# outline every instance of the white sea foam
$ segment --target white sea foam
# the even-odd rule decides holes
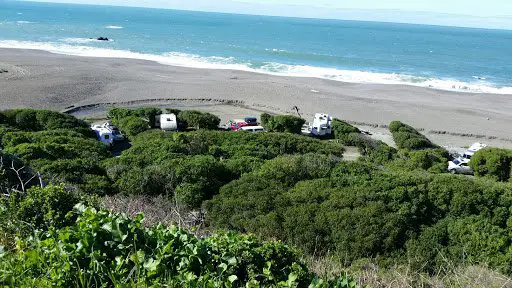
[[[33,24],[37,22],[25,21],[18,21],[15,23],[20,24]]]
[[[106,29],[122,29],[125,27],[121,26],[109,25],[110,26],[105,26]]]
[[[278,52],[287,52],[287,51],[283,49],[271,48],[273,49],[267,48],[266,47],[265,51]]]
[[[160,55],[139,53],[123,50],[92,47],[82,45],[69,45],[70,41],[97,41],[92,39],[68,38],[68,43],[32,42],[28,41],[0,40],[0,48],[14,48],[44,50],[54,53],[79,56],[95,57],[126,58],[154,61],[163,64],[184,67],[212,69],[226,69],[246,71],[280,76],[307,77],[326,79],[345,82],[358,83],[408,85],[443,90],[472,93],[512,94],[512,87],[496,87],[485,81],[468,82],[446,79],[440,79],[398,74],[376,73],[372,72],[345,70],[299,65],[290,65],[278,63],[267,63],[260,67],[255,67],[249,63],[239,63],[232,57],[205,57],[186,53],[172,52]],[[83,43],[73,42],[79,44]]]

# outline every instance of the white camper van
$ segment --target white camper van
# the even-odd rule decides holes
[[[161,128],[162,130],[169,131],[174,131],[178,130],[178,125],[177,118],[175,114],[162,114],[156,116],[156,120],[155,122],[156,126]]]
[[[464,153],[464,154],[456,159],[453,160],[448,162],[448,171],[454,174],[463,174],[472,175],[473,173],[472,169],[469,167],[469,163],[473,155],[478,151],[482,149],[487,147],[487,144],[475,143],[469,147]]]
[[[106,128],[101,125],[95,125],[90,128],[95,132],[97,139],[103,143],[108,146],[112,146],[114,142],[114,136],[111,130]]]
[[[321,113],[317,113],[314,118],[313,123],[308,123],[303,126],[302,131],[303,134],[319,137],[324,137],[328,136],[332,134],[331,121],[332,121],[331,117],[327,114]]]
[[[473,155],[478,151],[482,149],[488,147],[486,146],[488,145],[479,143],[475,143],[469,147],[464,153],[462,156],[462,158],[469,160],[470,160]]]
[[[109,122],[105,122],[101,127],[106,129],[110,131],[112,133],[113,137],[113,141],[123,141],[125,138],[123,134],[121,133],[117,127],[113,125]]]

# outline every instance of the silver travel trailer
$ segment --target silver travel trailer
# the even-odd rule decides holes
[[[175,114],[160,114],[162,115],[157,115],[155,120],[155,125],[165,131],[174,131],[178,130],[178,125],[177,118]]]
[[[328,114],[321,113],[317,113],[314,118],[313,123],[307,123],[303,126],[302,131],[303,134],[318,137],[325,137],[331,135],[332,133],[331,123],[332,119]]]

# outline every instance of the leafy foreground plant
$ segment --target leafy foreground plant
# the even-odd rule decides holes
[[[0,286],[19,287],[204,287],[356,287],[355,281],[345,277],[327,281],[320,279],[308,271],[306,267],[299,259],[298,253],[289,247],[278,242],[262,242],[255,237],[230,233],[219,233],[203,239],[199,239],[188,233],[173,226],[168,228],[160,225],[145,229],[142,224],[143,218],[142,213],[130,220],[126,215],[94,210],[79,203],[73,212],[77,218],[75,224],[61,229],[51,229],[47,232],[40,232],[28,239],[19,241],[16,248],[11,251],[5,251],[0,247]]]

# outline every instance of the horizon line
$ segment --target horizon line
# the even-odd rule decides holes
[[[485,27],[477,25],[463,25],[449,24],[431,23],[397,20],[399,21],[385,20],[371,20],[358,17],[352,18],[347,18],[331,16],[324,17],[320,16],[289,15],[277,14],[270,14],[233,11],[212,10],[166,7],[131,5],[117,5],[110,3],[79,3],[67,2],[68,0],[61,1],[33,0],[5,0],[8,2],[25,2],[36,3],[59,4],[86,6],[118,7],[125,8],[136,8],[162,10],[180,11],[187,12],[214,13],[230,15],[255,16],[297,19],[322,20],[333,21],[349,21],[373,23],[402,24],[441,27],[447,27],[469,29],[496,30],[501,31],[512,31],[512,15],[480,16],[475,16],[467,14],[460,14],[445,12],[438,12],[411,10],[393,9],[351,9],[335,8],[334,11],[345,12],[355,11],[371,13],[394,12],[409,14],[409,16],[414,16],[414,14],[433,15],[439,15],[455,17],[469,17],[480,20],[491,19],[502,19],[511,21],[510,27]],[[305,8],[328,9],[324,7],[301,5],[292,4],[290,5],[278,5],[282,7],[298,7]],[[271,6],[267,4],[259,4],[263,6]]]

